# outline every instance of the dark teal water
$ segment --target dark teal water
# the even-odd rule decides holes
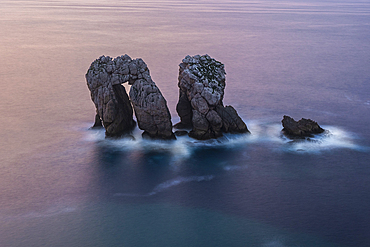
[[[234,1],[95,1],[71,0],[67,1],[1,1],[0,6],[0,53],[2,60],[0,67],[0,115],[0,246],[290,246],[342,246],[365,247],[370,245],[370,166],[370,134],[369,130],[370,90],[370,4],[366,1]],[[202,142],[183,137],[173,142],[145,141],[140,138],[141,130],[135,129],[136,140],[105,140],[103,130],[88,130],[93,123],[95,110],[83,77],[91,62],[101,55],[119,56],[126,53],[134,58],[141,57],[148,64],[152,77],[167,100],[175,124],[178,120],[175,109],[178,97],[177,79],[178,65],[186,55],[208,54],[225,64],[227,74],[224,104],[233,105],[248,125],[252,135],[228,135],[217,140]],[[281,118],[286,114],[296,118],[312,118],[329,132],[308,142],[292,142],[281,136]]]

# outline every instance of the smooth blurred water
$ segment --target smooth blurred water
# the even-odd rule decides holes
[[[0,246],[273,246],[349,246],[364,247],[370,245],[370,166],[370,116],[370,3],[366,1],[333,0],[323,1],[292,0],[284,1],[265,0],[243,1],[117,1],[78,0],[58,1],[5,1],[0,1],[0,114]],[[172,142],[141,140],[139,128],[134,133],[136,140],[110,140],[104,138],[104,130],[90,130],[95,112],[84,77],[91,62],[101,55],[117,56],[128,53],[133,58],[141,57],[148,64],[152,77],[166,98],[175,124],[178,120],[175,108],[178,97],[177,79],[178,65],[186,55],[207,54],[224,63],[227,73],[224,103],[235,107],[250,129],[252,135],[226,135],[222,138],[203,142],[184,137]],[[289,115],[297,119],[312,118],[329,131],[306,142],[292,142],[280,135],[282,115]]]

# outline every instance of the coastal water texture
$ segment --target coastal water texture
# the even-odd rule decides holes
[[[258,246],[265,247],[297,246],[370,247],[370,113],[370,5],[369,1],[329,0],[324,1],[292,0],[201,1],[159,0],[149,1],[87,0],[13,1],[2,0],[0,4],[0,114],[0,246]],[[119,56],[124,54],[143,59],[148,64],[152,78],[166,99],[174,124],[179,121],[175,108],[178,98],[178,65],[186,55],[208,54],[225,64],[226,76],[224,105],[233,105],[248,126],[252,135],[227,135],[216,140],[200,141],[181,136],[175,141],[143,141],[139,128],[134,131],[135,140],[105,138],[103,129],[91,130],[95,111],[84,76],[92,61],[102,55]],[[280,135],[282,115],[289,115],[297,120],[303,117],[313,119],[328,131],[308,141],[292,141]]]

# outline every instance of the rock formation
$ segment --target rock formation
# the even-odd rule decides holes
[[[99,115],[97,113],[95,116],[95,120],[94,125],[90,128],[101,128],[103,127],[102,122]]]
[[[125,89],[121,84],[127,82],[131,85],[130,96],[138,123],[140,129],[144,130],[143,135],[153,138],[171,139],[173,138],[171,118],[166,102],[161,93],[151,78],[148,67],[142,59],[136,59],[132,60],[127,54],[113,59],[108,56],[102,56],[93,62],[87,72],[86,77],[88,87],[91,93],[91,97],[97,109],[97,116],[101,119],[106,131],[106,136],[118,136],[130,132],[135,126],[132,107],[128,96]],[[95,123],[99,122],[95,119]]]
[[[140,59],[138,59],[136,65],[138,73],[138,78],[133,83],[129,93],[135,112],[138,123],[140,129],[144,130],[143,137],[166,139],[175,139],[172,129],[171,115],[167,107],[167,103],[160,91],[151,78],[144,62]],[[130,68],[130,72],[135,64],[133,63]],[[141,75],[139,71],[143,71]]]
[[[282,121],[283,129],[282,131],[287,137],[292,138],[300,138],[311,137],[315,134],[319,134],[324,132],[325,130],[320,127],[317,122],[314,121],[310,119],[307,119],[303,118],[297,122],[292,118],[288,116],[284,116]]]
[[[246,125],[238,115],[235,109],[231,106],[223,107],[223,101],[225,85],[225,74],[224,65],[207,55],[202,56],[198,55],[192,57],[187,55],[179,66],[178,88],[179,86],[179,100],[176,109],[182,121],[174,126],[178,129],[191,129],[189,136],[198,139],[207,139],[221,137],[223,132],[238,133],[244,133],[249,132]]]

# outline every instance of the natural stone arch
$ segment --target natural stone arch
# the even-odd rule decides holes
[[[171,116],[168,109],[166,101],[160,91],[151,78],[148,67],[142,59],[131,59],[127,54],[113,59],[108,56],[101,56],[93,62],[87,72],[86,77],[87,84],[91,94],[91,98],[95,105],[98,117],[102,121],[105,128],[107,136],[120,136],[131,131],[135,127],[135,123],[133,119],[132,103],[138,123],[139,128],[144,130],[143,136],[152,138],[171,139],[175,138],[172,132],[172,127]],[[127,82],[132,85],[128,96],[125,89],[122,84]]]

